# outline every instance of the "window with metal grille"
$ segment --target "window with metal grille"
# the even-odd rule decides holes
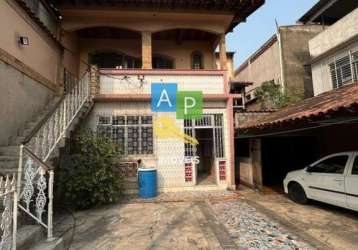
[[[329,65],[333,87],[333,88],[337,88],[341,87],[346,84],[352,82],[352,73],[351,60],[349,55],[346,56],[335,61]]]
[[[153,135],[152,116],[119,116],[103,115],[99,115],[98,118],[97,131],[106,135],[119,145],[123,153],[127,155],[153,154]]]
[[[354,81],[356,81],[357,83],[358,79],[358,51],[354,53],[352,53],[352,55],[353,73],[353,77]]]

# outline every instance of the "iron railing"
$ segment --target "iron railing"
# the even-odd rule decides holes
[[[49,158],[51,154],[65,135],[69,127],[90,97],[89,76],[87,72],[83,78],[66,93],[49,113],[39,123],[25,139],[20,147],[20,152],[17,181],[18,207],[41,225],[47,229],[47,239],[53,238],[53,196],[54,170],[46,162]]]
[[[1,234],[0,249],[5,250],[16,249],[16,245],[17,217],[17,194],[15,185],[16,181],[15,175],[13,175],[11,179],[8,174],[6,177],[0,177],[0,199],[2,202],[2,207],[3,211],[1,215],[1,222],[0,226],[1,230]]]

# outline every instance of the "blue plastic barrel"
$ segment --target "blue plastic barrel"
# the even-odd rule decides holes
[[[140,198],[152,198],[157,196],[157,173],[156,169],[151,168],[149,169],[139,168],[138,171],[139,192],[139,194]]]

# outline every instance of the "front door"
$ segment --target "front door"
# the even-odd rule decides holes
[[[352,209],[358,211],[358,155],[356,155],[354,160],[353,163],[352,169],[349,169],[349,171],[347,174],[345,181],[347,198],[347,206]]]
[[[328,157],[311,166],[307,170],[306,182],[308,185],[309,193],[312,198],[317,200],[339,206],[346,206],[345,183],[345,179],[344,172],[348,162],[349,156],[348,154],[341,154]]]

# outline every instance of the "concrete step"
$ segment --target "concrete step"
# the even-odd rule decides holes
[[[0,155],[12,156],[19,155],[19,153],[20,147],[18,146],[0,146]]]
[[[32,131],[34,129],[30,128],[26,128],[24,129],[23,129],[18,132],[18,136],[25,136],[29,135]]]
[[[30,121],[26,123],[25,128],[26,129],[33,129],[36,125],[38,122],[32,121]]]
[[[30,250],[64,250],[65,248],[64,243],[62,238],[56,238],[49,241],[45,240],[36,244],[36,245],[30,248]]]
[[[19,145],[24,141],[26,137],[24,136],[18,136],[14,138],[12,138],[11,143],[11,145]]]
[[[19,157],[18,155],[1,155],[0,158],[0,162],[16,161],[18,161]]]
[[[16,171],[18,167],[18,162],[17,160],[14,160],[10,161],[0,161],[0,172],[4,172],[6,169],[6,173],[9,170],[14,170]]]
[[[18,229],[17,236],[17,249],[20,250],[26,250],[30,249],[36,245],[36,243],[42,241],[44,238],[44,232],[43,228],[39,225],[25,225]]]

